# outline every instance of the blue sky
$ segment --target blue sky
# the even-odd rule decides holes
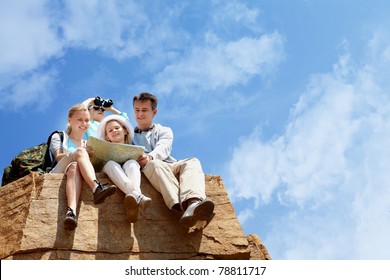
[[[206,174],[221,175],[245,233],[259,235],[274,259],[390,259],[390,181],[388,169],[390,165],[390,41],[390,2],[377,0],[313,1],[224,1],[220,0],[202,1],[10,1],[0,0],[0,117],[3,130],[0,139],[0,167],[4,168],[19,151],[44,141],[52,130],[65,129],[67,111],[73,105],[91,97],[99,96],[113,99],[117,108],[128,113],[132,121],[131,97],[142,91],[149,91],[160,97],[159,111],[155,121],[172,127],[175,133],[173,154],[176,158],[199,157]]]

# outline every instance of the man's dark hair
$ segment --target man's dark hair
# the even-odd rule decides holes
[[[157,108],[158,101],[157,97],[150,93],[146,92],[143,92],[133,97],[133,108],[134,106],[135,101],[139,101],[143,102],[149,100],[151,101],[152,108],[153,110]]]

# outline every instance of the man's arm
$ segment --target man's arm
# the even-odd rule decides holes
[[[155,148],[148,154],[141,155],[139,159],[137,160],[140,165],[142,168],[148,164],[151,160],[156,159],[163,160],[167,159],[170,155],[172,149],[173,137],[173,133],[171,129],[167,127],[161,127],[161,126],[157,128],[158,130],[157,134],[157,139],[152,140],[155,142]]]
[[[170,155],[172,150],[173,138],[173,133],[170,127],[163,127],[159,126],[158,134],[153,151],[152,151],[148,154],[154,159],[166,160]]]

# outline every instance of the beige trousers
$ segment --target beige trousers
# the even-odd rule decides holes
[[[142,171],[156,190],[161,193],[167,207],[171,210],[174,204],[181,204],[188,199],[195,198],[206,199],[205,190],[205,176],[202,170],[201,164],[197,158],[188,158],[188,159],[180,160],[172,163],[168,163],[160,160],[153,160],[146,165],[142,170]]]

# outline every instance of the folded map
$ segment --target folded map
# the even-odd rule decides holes
[[[131,159],[137,160],[144,152],[144,147],[140,146],[125,144],[119,144],[101,140],[89,135],[87,145],[93,149],[93,156],[91,157],[91,161],[94,167],[96,172],[100,172],[104,166],[107,161],[112,160],[120,164],[122,164]]]

